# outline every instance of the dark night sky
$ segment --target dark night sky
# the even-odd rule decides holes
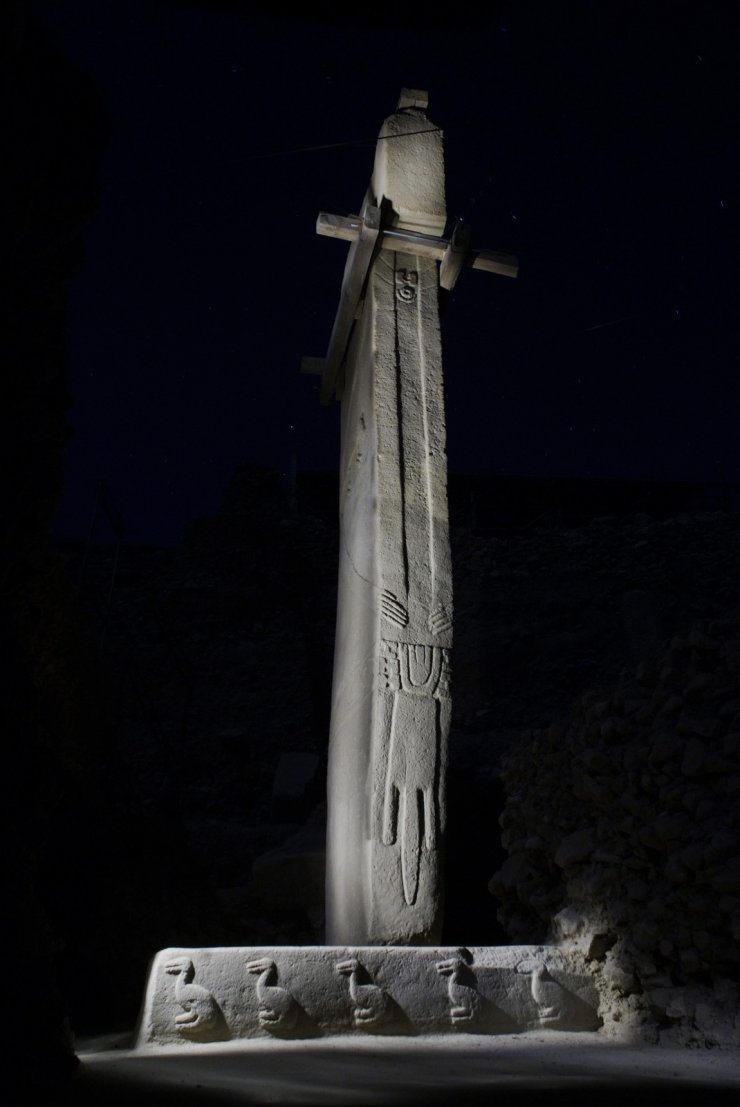
[[[419,5],[400,27],[388,17],[298,20],[246,4],[113,0],[34,0],[33,11],[54,42],[96,85],[108,122],[100,204],[86,232],[86,260],[71,284],[69,346],[74,407],[59,537],[84,536],[99,478],[107,480],[133,541],[175,542],[189,518],[215,511],[236,463],[250,459],[286,472],[294,450],[301,470],[335,468],[338,452],[338,409],[318,404],[316,379],[298,374],[302,355],[324,355],[338,299],[347,245],[314,235],[318,211],[356,212],[370,176],[375,135],[403,85],[430,89],[429,117],[445,129],[449,215],[471,223],[475,244],[519,254],[522,274],[516,282],[473,271],[462,275],[443,319],[450,466],[455,472],[713,479],[718,462],[730,480],[740,481],[740,437],[737,432],[738,304],[738,20],[729,3],[496,3],[478,23],[458,4],[455,19],[426,20]]]

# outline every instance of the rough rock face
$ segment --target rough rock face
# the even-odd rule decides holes
[[[562,723],[527,732],[504,759],[502,775],[508,797],[500,822],[508,857],[489,885],[501,902],[499,916],[512,940],[531,940],[546,935],[581,953],[599,978],[606,1028],[619,1035],[626,1030],[656,1040],[727,1044],[738,1041],[737,999],[740,923],[740,611],[733,616],[696,625],[687,633],[675,636],[612,687],[583,693]]]

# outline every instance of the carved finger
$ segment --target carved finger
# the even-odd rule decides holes
[[[382,838],[383,844],[388,845],[395,844],[397,837],[399,797],[399,791],[395,784],[389,781],[385,794],[385,798],[383,818]]]
[[[407,610],[403,603],[389,590],[385,589],[381,594],[381,609],[384,616],[392,622],[401,627],[405,627],[409,621],[409,615]]]
[[[405,788],[403,792],[403,822],[401,844],[401,859],[402,879],[406,903],[410,906],[416,902],[419,881],[422,826],[423,820],[423,801],[421,792],[415,788]]]
[[[433,850],[436,846],[436,808],[434,791],[433,787],[428,787],[423,790],[424,834],[424,840],[427,850]]]

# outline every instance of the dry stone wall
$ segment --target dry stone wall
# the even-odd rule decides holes
[[[740,611],[729,617],[696,624],[689,632],[674,637],[610,690],[590,690],[578,698],[563,723],[527,732],[504,759],[502,775],[508,796],[500,822],[508,855],[489,887],[501,902],[499,917],[513,940],[540,940],[545,936],[581,953],[599,979],[606,1030],[668,1041],[726,1045],[740,1040],[737,1006],[740,922]]]

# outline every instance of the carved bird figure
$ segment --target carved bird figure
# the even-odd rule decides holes
[[[349,978],[349,988],[351,1000],[354,1004],[353,1017],[356,1026],[368,1028],[379,1025],[387,1018],[390,1008],[390,999],[386,992],[380,987],[372,982],[367,972],[357,959],[353,958],[336,963],[336,971]]]
[[[184,1012],[175,1016],[175,1026],[185,1036],[198,1037],[211,1031],[218,1025],[221,1015],[220,1010],[214,998],[207,989],[193,982],[195,973],[193,962],[188,958],[182,957],[166,962],[165,973],[176,976],[175,991],[175,998],[182,1007]]]
[[[547,966],[544,961],[537,959],[529,959],[518,963],[516,972],[531,976],[531,995],[537,1006],[539,1019],[548,1021],[556,1019],[561,1015],[563,1007],[564,993],[561,985],[550,976]]]
[[[462,1024],[472,1022],[479,1013],[481,1002],[481,997],[474,986],[464,982],[464,978],[471,975],[468,965],[461,955],[436,963],[436,969],[439,974],[448,977],[448,993],[450,1004],[450,1018],[453,1024]]]
[[[283,987],[277,985],[277,967],[274,961],[268,958],[264,958],[250,962],[246,966],[247,971],[258,976],[256,987],[259,1010],[258,1014],[260,1025],[269,1030],[290,1030],[295,1026],[298,1015],[298,1008],[291,994]]]

